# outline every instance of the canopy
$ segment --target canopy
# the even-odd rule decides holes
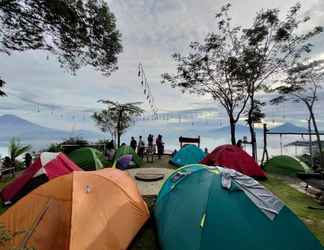
[[[72,152],[68,155],[71,160],[84,170],[89,171],[94,170],[101,169],[110,165],[108,161],[107,161],[102,153],[96,149],[88,147],[84,147],[86,148],[81,148],[76,150]]]
[[[204,158],[200,163],[211,166],[217,166],[215,165],[221,166],[227,168],[231,168],[251,177],[265,178],[266,176],[259,165],[255,161],[251,156],[238,146],[228,145],[223,145],[218,147]]]
[[[132,155],[133,159],[132,159],[138,168],[139,167],[142,165],[142,160],[130,146],[126,145],[119,147],[115,154],[114,159],[114,164],[115,166],[117,162],[122,156],[127,155]]]
[[[238,250],[260,249],[265,250],[285,250],[289,249],[300,250],[310,249],[315,250],[323,250],[320,243],[297,216],[276,197],[249,176],[243,176],[247,181],[257,185],[259,190],[267,194],[260,203],[256,204],[253,200],[254,195],[248,196],[249,190],[245,192],[241,190],[235,180],[231,189],[225,189],[223,181],[223,171],[196,164],[187,166],[179,169],[167,179],[161,190],[158,197],[154,213],[157,225],[158,236],[162,250],[177,250],[181,249],[192,250],[198,249],[203,250],[217,249]],[[273,209],[276,214],[275,219],[270,219],[260,207],[271,202],[274,208],[278,203],[281,205],[279,210]],[[226,169],[235,172],[237,171]]]
[[[149,212],[146,204],[140,195],[135,183],[127,173],[119,170],[110,168],[91,172],[80,171],[54,179],[41,186],[19,201],[5,212],[0,218],[0,223],[13,233],[20,232],[0,249],[9,249],[9,245],[13,247],[33,247],[38,250],[93,250],[97,249],[104,250],[117,250],[126,249],[134,237],[149,217]]]
[[[2,189],[1,194],[2,199],[6,203],[15,201],[22,197],[28,193],[35,188],[51,179],[67,174],[72,172],[81,170],[75,163],[70,160],[67,156],[62,153],[53,153],[45,152],[41,153],[40,157],[17,178]]]
[[[177,166],[182,166],[190,164],[195,164],[200,162],[206,155],[200,148],[194,145],[190,144],[183,146],[170,160],[170,163]]]

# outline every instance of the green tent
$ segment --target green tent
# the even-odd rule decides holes
[[[89,171],[94,170],[101,169],[108,166],[111,166],[111,163],[105,159],[104,155],[99,151],[93,148],[86,147],[75,150],[68,155],[71,160],[84,170]]]
[[[115,166],[117,162],[122,156],[127,155],[131,155],[133,156],[133,160],[138,168],[139,167],[142,165],[142,160],[137,154],[130,146],[126,145],[122,146],[116,151],[114,158],[114,166]]]
[[[164,184],[158,196],[154,213],[157,225],[158,236],[162,250],[177,250],[181,249],[190,250],[209,250],[213,249],[244,250],[258,249],[267,250],[323,250],[319,242],[303,223],[290,209],[280,202],[282,206],[279,212],[274,219],[269,219],[261,209],[248,197],[246,193],[237,188],[227,190],[222,187],[220,170],[196,164],[181,168],[171,175]]]
[[[296,176],[297,173],[307,173],[311,172],[310,168],[303,162],[294,157],[283,155],[279,156],[275,156],[266,162],[265,161],[264,168],[266,172],[279,174],[291,176]]]
[[[177,166],[182,166],[190,164],[195,164],[200,163],[200,161],[204,159],[206,155],[200,148],[194,145],[190,144],[183,146],[170,160],[170,163]]]

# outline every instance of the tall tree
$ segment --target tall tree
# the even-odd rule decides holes
[[[117,55],[122,51],[121,40],[121,35],[116,28],[116,20],[105,1],[100,0],[3,0],[0,3],[0,52],[10,55],[12,51],[39,50],[43,50],[48,51],[56,55],[60,64],[67,69],[72,71],[73,73],[82,66],[89,65],[102,72],[106,75],[117,69]]]
[[[320,165],[323,170],[324,168],[324,164],[323,149],[320,137],[320,133],[317,124],[316,117],[314,113],[314,105],[318,99],[318,91],[322,86],[322,82],[324,79],[324,60],[319,60],[304,63],[299,62],[294,65],[288,71],[286,80],[278,87],[271,89],[279,94],[277,97],[271,100],[271,104],[277,104],[281,103],[285,101],[289,101],[299,103],[303,103],[306,107],[315,132],[318,146],[320,154]]]
[[[97,126],[104,132],[109,132],[113,138],[116,137],[117,139],[117,144],[119,148],[120,144],[120,138],[123,133],[131,126],[132,119],[137,116],[138,116],[144,112],[144,110],[138,106],[140,102],[122,104],[108,100],[100,100],[98,101],[107,105],[107,109],[103,110],[100,112],[95,112],[92,117],[96,122]]]
[[[6,95],[4,91],[2,90],[5,84],[5,83],[0,77],[0,96],[5,96]]]
[[[236,77],[239,65],[238,57],[242,52],[241,43],[242,37],[239,36],[241,31],[241,27],[232,27],[229,22],[228,10],[231,5],[225,5],[222,9],[216,16],[218,24],[216,32],[208,34],[203,43],[193,42],[190,46],[190,51],[188,55],[174,54],[173,57],[177,64],[177,74],[172,74],[166,73],[162,74],[162,83],[169,83],[172,87],[176,87],[193,94],[204,95],[209,95],[223,107],[227,113],[230,126],[231,138],[231,143],[236,144],[235,128],[246,106],[249,97],[245,88],[241,81]]]
[[[254,157],[256,154],[256,139],[254,131],[254,111],[256,103],[256,94],[261,92],[267,87],[273,83],[274,78],[278,77],[281,73],[286,71],[290,65],[304,53],[309,53],[313,45],[308,41],[313,37],[323,31],[323,27],[315,27],[309,31],[305,32],[301,31],[300,26],[309,21],[309,17],[299,18],[301,4],[297,4],[291,7],[287,14],[284,18],[280,18],[280,11],[276,9],[261,10],[256,16],[252,25],[248,29],[243,29],[242,38],[242,53],[239,58],[240,64],[239,70],[237,76],[240,80],[245,82],[249,97],[248,122],[250,128],[253,153]]]

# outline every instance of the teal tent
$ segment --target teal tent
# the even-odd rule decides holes
[[[265,214],[251,199],[246,193],[237,188],[225,189],[222,185],[222,176],[219,169],[196,164],[181,168],[171,175],[164,184],[158,196],[154,213],[157,225],[158,236],[162,250],[194,250],[198,249],[203,250],[219,249],[236,250],[249,250],[253,249],[272,250],[323,250],[320,243],[297,216],[287,207],[271,194],[272,198],[281,203],[281,209],[273,219],[269,219]],[[249,180],[255,180],[245,176]]]
[[[180,149],[170,160],[170,163],[177,166],[182,166],[190,164],[196,164],[198,163],[205,158],[206,154],[198,147],[194,145],[188,144]]]
[[[81,168],[84,170],[89,171],[101,169],[112,165],[111,162],[107,161],[102,153],[96,149],[88,147],[86,147],[75,150],[68,155],[69,158]]]
[[[114,158],[114,162],[113,166],[115,167],[117,163],[118,160],[123,156],[128,155],[132,155],[134,163],[135,163],[137,167],[140,167],[142,164],[142,160],[137,154],[130,146],[126,145],[119,147],[115,154]]]

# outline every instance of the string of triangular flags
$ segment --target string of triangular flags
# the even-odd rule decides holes
[[[158,116],[158,109],[155,103],[153,95],[147,78],[144,71],[144,67],[143,67],[142,63],[139,63],[138,68],[138,75],[139,81],[143,89],[144,95],[149,104],[155,118],[156,120]]]

